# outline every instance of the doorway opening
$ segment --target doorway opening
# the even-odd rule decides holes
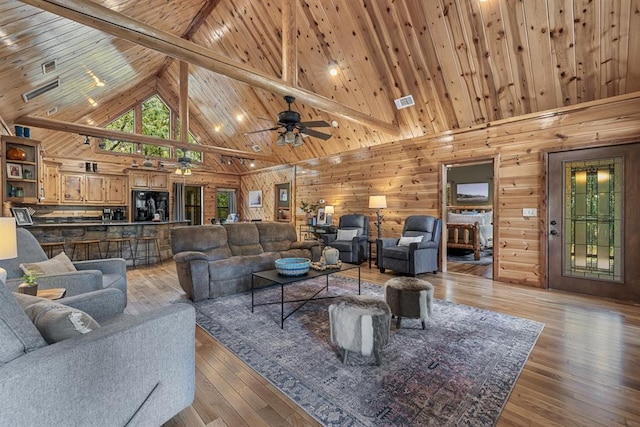
[[[494,176],[494,159],[471,163],[446,165],[443,169],[443,240],[442,263],[443,271],[458,272],[492,279],[494,266],[494,211],[495,199]]]
[[[185,188],[185,219],[190,221],[190,225],[202,225],[202,186],[191,186],[187,185]]]

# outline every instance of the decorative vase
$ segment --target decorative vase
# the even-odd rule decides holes
[[[11,160],[15,160],[24,161],[26,158],[26,153],[23,149],[15,147],[13,147],[8,149],[6,155],[7,159]]]
[[[37,295],[38,287],[38,283],[31,285],[27,283],[23,282],[18,287],[18,293],[20,293],[35,296]]]
[[[338,263],[339,255],[339,250],[330,246],[328,246],[323,249],[323,254],[325,261],[327,265],[335,265]]]

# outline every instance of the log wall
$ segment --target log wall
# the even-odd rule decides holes
[[[404,218],[413,214],[426,214],[443,217],[443,166],[490,159],[494,160],[494,260],[494,279],[503,281],[539,287],[546,287],[546,205],[545,152],[593,147],[640,140],[640,94],[636,93],[605,102],[597,101],[543,115],[533,115],[504,121],[468,130],[391,143],[298,163],[295,169],[296,222],[301,225],[305,219],[298,207],[301,200],[316,203],[321,199],[335,207],[334,224],[345,213],[364,213],[371,217],[370,235],[375,235],[375,211],[368,208],[368,195],[386,194],[389,208],[383,210],[382,236],[397,236],[401,233]],[[273,187],[271,172],[243,176],[242,188],[257,186]],[[523,218],[522,208],[538,208],[538,218]]]

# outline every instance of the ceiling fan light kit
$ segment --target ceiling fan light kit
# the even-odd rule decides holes
[[[296,99],[292,96],[285,96],[284,98],[288,105],[288,109],[279,113],[277,125],[273,127],[256,131],[246,132],[242,135],[248,135],[262,132],[279,130],[279,134],[276,140],[276,145],[281,146],[291,144],[294,148],[303,144],[302,134],[313,137],[319,138],[325,140],[331,138],[331,134],[323,133],[310,128],[315,127],[332,127],[329,123],[322,121],[301,122],[299,113],[291,109],[291,105]]]

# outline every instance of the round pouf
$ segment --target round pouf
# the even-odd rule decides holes
[[[341,298],[339,302],[329,305],[329,312],[331,342],[343,352],[343,363],[346,363],[348,351],[358,352],[365,356],[374,355],[377,366],[381,364],[380,351],[389,343],[391,314],[389,307],[385,301],[371,297],[359,295],[349,295]]]
[[[397,317],[397,323],[396,327],[400,328],[401,321],[402,317],[411,318],[417,318],[421,319],[423,329],[426,329],[426,321],[432,314],[432,303],[434,289],[432,284],[423,280],[411,277],[398,277],[388,280],[385,284],[385,299],[390,308],[392,314]]]

